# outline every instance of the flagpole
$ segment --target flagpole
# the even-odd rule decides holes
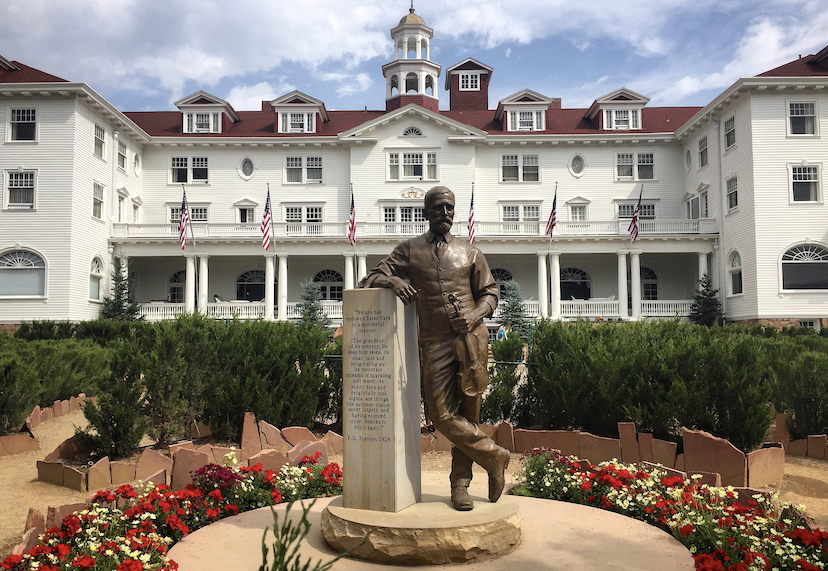
[[[271,222],[269,232],[271,239],[271,243],[274,239],[275,241],[274,225],[272,221],[273,219],[273,212],[272,201],[270,201],[270,208]],[[270,197],[270,193],[269,182],[265,184],[267,184],[268,194],[268,200]]]
[[[194,249],[196,246],[196,241],[194,236],[194,232],[192,228],[192,217],[189,213],[190,209],[189,204],[187,204],[188,214],[188,229],[189,227]],[[183,182],[182,184],[182,190],[184,196],[185,194],[185,187]]]

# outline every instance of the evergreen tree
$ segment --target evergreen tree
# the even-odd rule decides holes
[[[526,317],[522,306],[523,298],[522,291],[519,284],[513,280],[505,281],[501,286],[501,297],[499,301],[499,305],[501,309],[501,314],[500,323],[508,323],[511,327],[512,331],[516,332],[524,342],[528,340],[532,325],[530,319]]]
[[[330,325],[331,319],[325,314],[322,302],[321,287],[318,282],[306,281],[302,283],[301,300],[298,305],[298,309],[301,314],[300,322],[299,323],[300,327],[311,327],[315,325],[321,325],[326,327]]]
[[[112,295],[104,298],[99,317],[103,319],[112,319],[126,321],[132,321],[140,319],[140,304],[135,302],[134,289],[134,275],[128,272],[127,264],[120,257],[116,257],[112,274]]]
[[[689,318],[692,322],[700,325],[711,326],[715,324],[721,325],[724,320],[718,295],[719,290],[712,287],[712,281],[707,273],[700,280],[700,289],[696,290],[694,297],[694,301],[691,307]]]

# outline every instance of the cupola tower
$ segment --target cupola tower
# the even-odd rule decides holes
[[[402,18],[397,26],[390,31],[394,47],[394,60],[382,67],[386,85],[386,111],[394,110],[411,103],[415,103],[433,111],[438,111],[438,80],[441,70],[439,65],[430,61],[430,50],[433,30],[427,26],[422,18],[415,13],[412,0],[412,5],[407,15]]]

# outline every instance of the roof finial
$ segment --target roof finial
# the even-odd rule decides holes
[[[413,4],[413,0],[411,0],[410,9],[410,13],[414,13],[415,10]]]

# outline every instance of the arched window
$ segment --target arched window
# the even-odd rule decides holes
[[[102,264],[100,258],[97,257],[92,260],[90,268],[89,295],[89,299],[97,301],[101,300],[101,287],[103,276]]]
[[[263,300],[265,296],[265,272],[261,270],[251,270],[240,274],[236,281],[236,299],[241,300],[253,301],[257,302]]]
[[[589,276],[585,271],[575,268],[561,268],[561,300],[578,299],[589,299],[591,296],[591,280]]]
[[[407,46],[407,53],[408,59],[418,59],[417,49],[416,38],[412,37],[408,39]]]
[[[405,93],[409,93],[412,92],[417,93],[419,90],[419,83],[417,73],[411,72],[406,75],[405,80]]]
[[[172,275],[169,281],[167,299],[171,303],[184,303],[184,288],[186,281],[186,271],[178,271]]]
[[[500,294],[502,298],[503,293],[502,288],[505,282],[513,280],[513,274],[508,270],[500,268],[495,268],[491,270],[494,279],[498,285],[500,289]]]
[[[429,57],[428,45],[428,41],[426,39],[422,39],[421,42],[421,48],[420,59],[426,59],[426,61]]]
[[[422,136],[423,132],[419,128],[414,126],[411,126],[406,128],[403,132],[403,136]]]
[[[399,92],[399,80],[397,76],[398,75],[394,75],[390,78],[391,94],[392,96],[397,95]]]
[[[740,255],[738,252],[733,252],[730,258],[730,262],[728,270],[729,276],[729,295],[743,294],[742,273],[742,263]]]
[[[0,257],[0,296],[45,296],[46,270],[45,261],[38,255],[32,252],[23,250],[8,251]]]
[[[658,278],[655,272],[649,268],[641,267],[640,270],[640,274],[642,293],[642,300],[658,300]]]
[[[828,250],[820,246],[807,244],[793,247],[784,253],[782,257],[782,267],[783,289],[790,290],[828,289]]]
[[[431,75],[427,75],[426,77],[425,84],[425,93],[429,95],[434,95],[434,79]]]
[[[322,299],[327,300],[342,301],[343,295],[342,295],[344,284],[343,276],[337,271],[327,269],[319,272],[313,277],[313,282],[320,283]]]

